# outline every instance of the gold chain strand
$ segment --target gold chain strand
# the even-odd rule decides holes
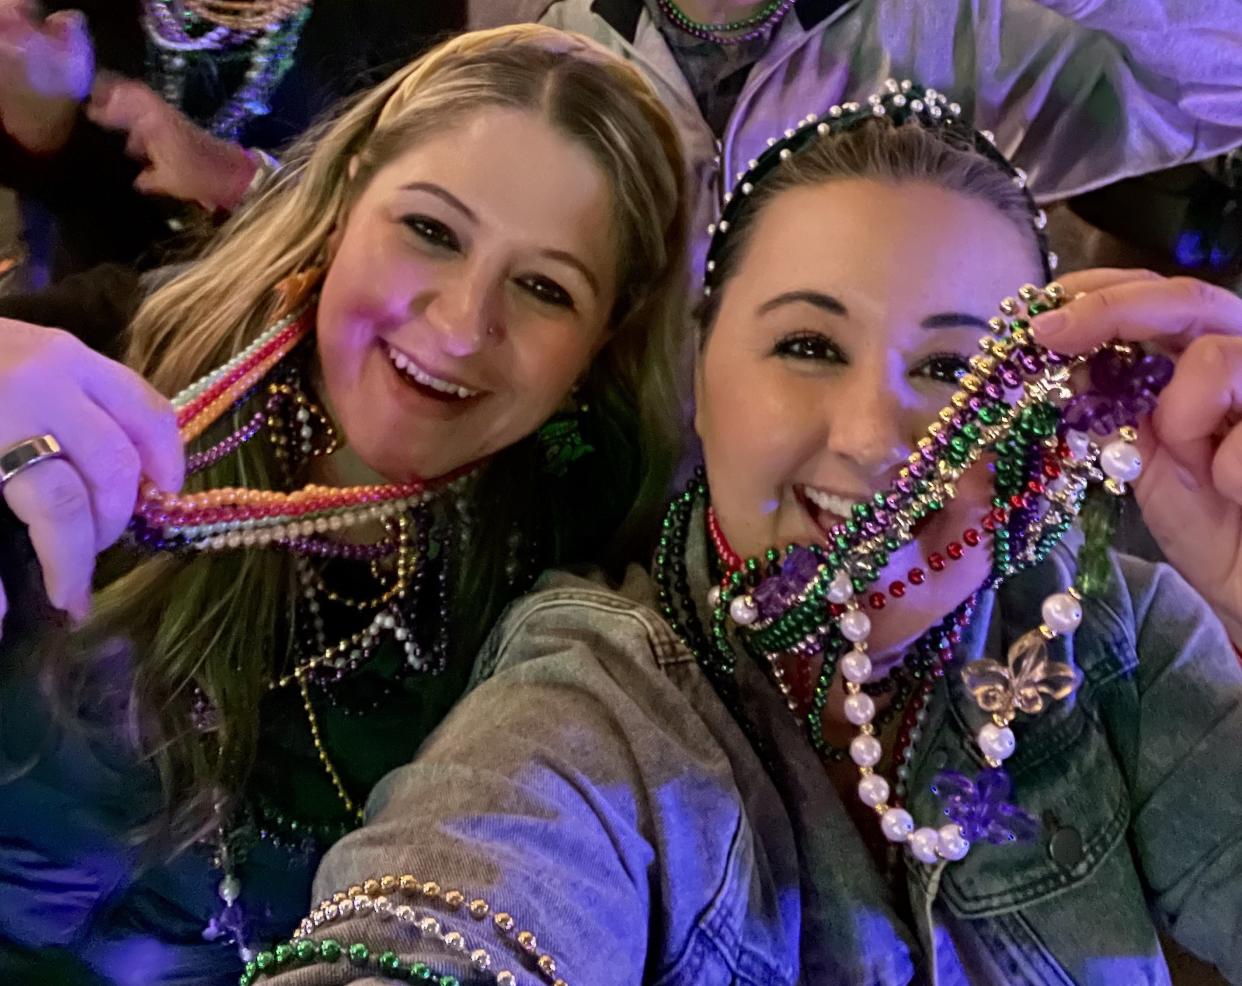
[[[184,8],[204,22],[242,32],[254,32],[263,30],[273,23],[288,19],[310,4],[311,0],[184,0]]]
[[[359,600],[344,596],[327,587],[320,575],[310,570],[307,574],[310,588],[330,601],[345,607],[361,611],[378,609],[394,599],[404,595],[408,591],[414,566],[412,533],[413,523],[406,514],[398,516],[398,542],[395,577],[392,585],[386,588],[381,595],[371,600]],[[376,572],[376,564],[372,563],[372,573],[379,581],[383,577]]]
[[[345,655],[352,649],[359,647],[368,634],[375,631],[377,627],[373,624],[341,641],[329,648],[322,654],[301,664],[292,672],[278,678],[269,686],[269,690],[274,690],[288,686],[300,680],[305,673],[327,664],[339,655]]]
[[[267,417],[268,435],[277,456],[288,471],[293,471],[295,461],[303,461],[307,456],[316,457],[327,456],[339,449],[342,443],[338,432],[325,411],[299,388],[286,383],[274,382],[268,386],[268,395],[284,403],[292,403],[292,421],[287,422],[275,413]],[[312,441],[316,434],[312,421],[318,426],[321,441],[317,447]],[[291,447],[300,450],[301,457],[292,456]]]
[[[301,663],[291,672],[279,677],[269,686],[270,690],[282,688],[301,681],[305,673],[325,665],[361,646],[368,637],[378,637],[386,628],[384,614],[378,614],[367,626],[328,648],[322,653]],[[400,598],[408,591],[417,560],[413,557],[414,551],[410,547],[403,565],[399,559],[397,578],[393,587],[385,594],[388,598],[376,604],[377,608],[396,598]],[[402,539],[408,539],[412,522],[403,516],[397,522],[402,525]],[[355,601],[337,598],[338,602],[349,605]],[[393,614],[387,614],[394,619]]]
[[[341,778],[327,751],[309,690],[308,677],[310,671],[331,660],[338,654],[344,655],[361,644],[369,636],[378,636],[382,626],[373,621],[368,626],[328,649],[324,653],[301,664],[291,673],[278,679],[271,687],[275,689],[296,682],[298,686],[317,756],[345,809],[358,823],[362,823],[362,814],[347,791]],[[406,515],[397,518],[399,545],[397,568],[394,583],[375,603],[373,608],[380,608],[393,599],[402,597],[408,591],[414,566],[411,534],[413,523]],[[356,601],[347,600],[324,589],[329,597],[346,605],[362,608]],[[385,618],[381,614],[377,620]]]
[[[315,712],[303,668],[299,668],[295,673],[315,748],[319,759],[339,798],[345,808],[353,817],[357,824],[363,824],[363,815],[346,790],[339,774],[329,756],[320,733],[318,718]]]

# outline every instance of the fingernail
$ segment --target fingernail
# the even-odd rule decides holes
[[[1179,465],[1175,465],[1174,470],[1179,480],[1186,489],[1191,492],[1199,492],[1202,486],[1189,470],[1184,467]]]
[[[1033,321],[1033,327],[1036,338],[1043,340],[1058,333],[1063,330],[1067,323],[1067,318],[1063,313],[1055,311],[1040,314]]]

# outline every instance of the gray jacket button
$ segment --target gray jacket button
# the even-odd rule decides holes
[[[1079,864],[1084,858],[1084,849],[1082,837],[1077,830],[1071,827],[1060,827],[1050,837],[1048,850],[1050,856],[1055,863],[1067,869],[1071,869]]]

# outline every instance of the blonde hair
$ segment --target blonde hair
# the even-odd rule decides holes
[[[533,435],[496,455],[471,493],[488,507],[476,513],[468,564],[454,566],[454,621],[457,656],[469,658],[501,609],[541,566],[607,555],[622,560],[646,549],[671,474],[677,441],[672,356],[680,328],[686,205],[683,162],[675,129],[653,90],[636,69],[587,39],[531,24],[461,35],[408,65],[297,143],[273,184],[226,225],[198,262],[157,291],[140,307],[129,330],[127,361],[165,393],[172,394],[230,358],[271,323],[277,308],[275,287],[288,276],[323,263],[330,237],[375,173],[422,138],[462,124],[468,114],[490,106],[533,111],[590,152],[612,185],[619,271],[609,341],[588,372],[580,394],[589,408],[583,427],[595,449],[562,480],[545,471]],[[236,801],[253,763],[259,735],[259,705],[275,668],[289,657],[295,582],[290,559],[266,551],[190,558],[162,556],[144,561],[101,593],[94,622],[71,642],[69,660],[52,662],[54,678],[77,664],[76,693],[99,686],[89,675],[92,647],[120,635],[134,643],[134,684],[129,704],[144,748],[158,767],[168,813],[159,826],[172,851],[205,833],[216,804]],[[233,484],[274,486],[275,464],[264,442],[254,442],[194,480],[193,488]],[[190,685],[201,687],[219,714],[213,750],[187,726]],[[506,549],[516,530],[531,537],[535,545],[518,577]],[[75,693],[55,680],[56,694]]]
[[[392,75],[330,121],[315,128],[300,140],[264,194],[236,213],[193,267],[153,294],[139,309],[130,328],[126,361],[165,393],[174,393],[233,355],[270,322],[277,307],[273,288],[290,275],[324,262],[330,237],[375,172],[427,134],[455,125],[466,112],[494,105],[549,110],[539,104],[555,95],[567,111],[557,122],[573,137],[589,143],[613,179],[620,222],[661,204],[673,210],[634,232],[639,240],[667,240],[680,214],[682,156],[674,125],[639,71],[587,37],[526,23],[464,34],[444,43]],[[662,242],[658,267],[678,262]],[[194,333],[185,332],[186,313],[193,313]],[[532,81],[542,82],[542,91],[532,92]],[[653,136],[657,147],[643,145]]]

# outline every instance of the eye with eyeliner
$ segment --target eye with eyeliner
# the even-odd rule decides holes
[[[420,239],[431,246],[455,252],[460,251],[461,247],[460,241],[452,229],[442,222],[425,215],[417,214],[403,216],[401,222]]]
[[[933,353],[929,355],[911,371],[912,375],[924,376],[933,381],[950,385],[956,385],[957,380],[970,369],[966,358],[959,353],[947,351]]]
[[[807,361],[837,363],[845,363],[845,356],[840,347],[823,333],[806,330],[782,336],[773,347],[773,355],[797,361]]]
[[[576,309],[572,296],[557,282],[545,276],[539,275],[526,275],[515,279],[516,283],[537,300],[551,306],[563,308],[572,311]]]

